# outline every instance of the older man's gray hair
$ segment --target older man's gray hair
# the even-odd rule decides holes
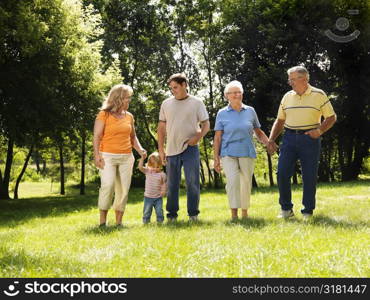
[[[287,71],[287,73],[288,75],[294,72],[297,72],[299,75],[307,78],[308,81],[310,76],[308,71],[305,67],[301,66],[294,66],[296,67],[289,68]]]

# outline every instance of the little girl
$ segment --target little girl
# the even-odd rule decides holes
[[[144,173],[146,177],[145,182],[144,202],[143,217],[143,223],[146,224],[150,222],[153,206],[155,209],[158,224],[159,223],[163,223],[164,218],[163,211],[163,202],[162,197],[166,195],[166,175],[161,169],[161,160],[158,152],[155,152],[148,156],[148,162],[146,167],[143,166],[144,160],[143,155],[140,159],[138,167],[140,171]]]

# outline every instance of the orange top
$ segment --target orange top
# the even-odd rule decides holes
[[[122,119],[118,119],[108,112],[100,111],[97,116],[96,119],[101,121],[105,123],[104,129],[103,136],[100,142],[100,146],[99,151],[103,152],[119,154],[128,154],[132,152],[131,134],[134,121],[132,114],[127,112]]]

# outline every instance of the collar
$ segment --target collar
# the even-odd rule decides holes
[[[246,105],[243,103],[242,102],[241,110],[246,110],[247,109],[247,105]],[[226,110],[229,111],[234,110],[231,106],[229,103]]]
[[[186,100],[188,98],[189,98],[190,95],[188,94],[183,98],[178,99],[174,97],[175,99],[179,101]]]
[[[309,95],[312,91],[312,87],[309,83],[308,86],[304,93],[301,95],[299,95],[295,92],[297,91],[292,90],[292,93],[299,96],[305,95]]]

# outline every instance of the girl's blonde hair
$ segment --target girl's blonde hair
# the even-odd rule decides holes
[[[153,152],[153,153],[149,155],[147,162],[147,166],[149,167],[153,167],[150,164],[151,158],[153,158],[159,168],[163,165],[162,164],[160,156],[158,152]]]
[[[128,85],[122,84],[118,84],[114,86],[113,86],[110,91],[107,97],[103,103],[101,109],[102,110],[108,112],[116,112],[121,108],[123,104],[124,98],[132,96],[133,92],[133,89]]]

